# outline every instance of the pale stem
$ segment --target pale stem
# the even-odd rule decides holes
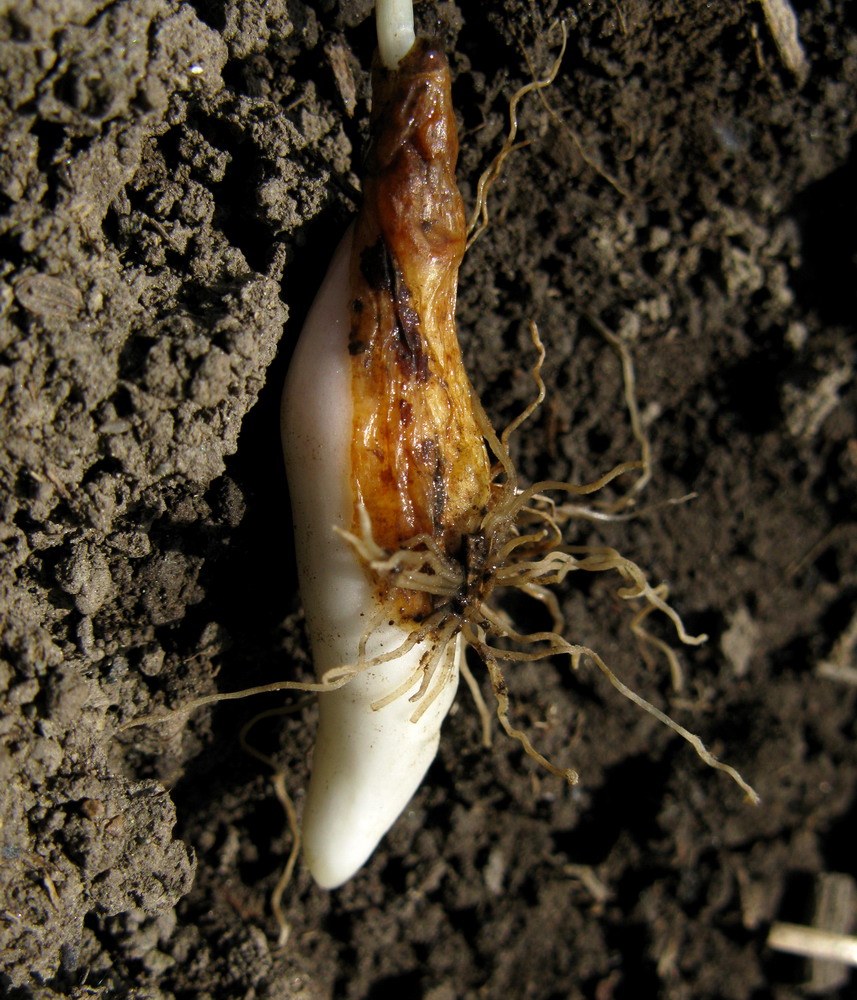
[[[412,0],[376,0],[376,22],[379,54],[384,67],[389,70],[395,70],[402,59],[410,50],[415,40],[414,22]]]

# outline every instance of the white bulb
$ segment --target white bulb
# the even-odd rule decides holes
[[[282,413],[283,442],[295,525],[296,551],[301,589],[316,672],[320,679],[328,669],[357,662],[360,637],[379,608],[377,592],[350,545],[333,528],[352,530],[355,504],[350,481],[350,455],[352,431],[348,298],[348,283],[352,233],[350,229],[340,244],[300,336],[285,385]],[[304,854],[313,877],[324,889],[340,886],[362,866],[412,797],[437,752],[441,725],[453,701],[457,687],[460,639],[448,653],[456,659],[452,671],[438,670],[434,682],[445,686],[418,721],[411,722],[416,706],[407,699],[420,685],[374,711],[372,705],[400,687],[419,665],[420,657],[432,648],[429,641],[417,644],[402,656],[355,676],[341,689],[319,695],[320,720],[303,820]],[[413,627],[394,622],[373,629],[366,648],[367,659],[402,645]]]

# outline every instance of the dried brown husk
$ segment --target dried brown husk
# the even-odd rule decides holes
[[[477,529],[490,497],[490,468],[484,441],[474,413],[473,394],[462,360],[455,323],[457,280],[465,245],[465,217],[455,175],[458,145],[450,91],[450,70],[444,54],[426,39],[418,40],[396,71],[374,68],[372,136],[366,162],[363,205],[356,224],[351,269],[351,316],[350,341],[354,430],[351,451],[355,508],[353,530],[359,531],[359,506],[366,509],[376,544],[393,551],[415,537],[430,536],[447,555],[459,552],[463,539]],[[427,612],[430,606],[412,592],[394,595],[416,617]]]

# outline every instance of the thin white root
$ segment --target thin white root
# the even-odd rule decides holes
[[[728,775],[741,787],[750,803],[759,804],[759,796],[734,767],[721,762],[707,749],[699,738],[624,684],[597,654],[589,648],[578,644],[572,644],[556,633],[548,632],[520,633],[509,627],[502,615],[483,605],[481,612],[491,632],[519,644],[541,644],[540,648],[525,652],[517,650],[504,650],[488,644],[483,628],[465,627],[465,637],[476,649],[488,669],[497,702],[497,714],[506,732],[521,743],[528,754],[553,773],[561,776],[566,775],[532,748],[529,742],[519,731],[512,728],[508,720],[508,693],[498,661],[523,662],[535,661],[556,655],[569,655],[573,669],[577,669],[582,658],[588,657],[622,695],[686,740],[707,765]],[[641,594],[650,602],[649,609],[667,607],[660,594],[648,586]],[[685,641],[699,637],[688,637],[678,616],[674,614],[670,616]],[[660,649],[660,641],[649,637]]]
[[[509,707],[508,692],[503,674],[495,655],[496,650],[488,646],[475,631],[468,639],[482,658],[488,671],[497,705],[496,714],[504,730],[509,737],[520,743],[527,755],[536,761],[544,768],[570,785],[576,784],[579,777],[574,769],[562,769],[556,766],[534,748],[526,734],[512,725],[508,717]]]
[[[662,611],[671,621],[681,642],[687,645],[701,645],[709,638],[705,633],[694,636],[688,633],[679,614],[664,600],[662,587],[651,587],[640,568],[633,562],[620,555],[616,550],[606,546],[567,546],[565,551],[573,554],[580,554],[585,557],[579,561],[579,569],[598,572],[616,569],[630,586],[619,590],[616,595],[625,600],[644,599],[649,605]]]
[[[646,605],[633,618],[630,623],[631,631],[637,636],[641,643],[648,645],[659,651],[667,660],[670,670],[673,691],[680,694],[684,688],[684,675],[677,655],[673,648],[666,642],[654,636],[643,627],[643,622],[656,608],[652,605]],[[666,598],[667,594],[666,584],[661,584],[656,590],[662,598]]]
[[[515,143],[518,127],[517,112],[518,104],[528,93],[546,88],[555,80],[565,52],[567,41],[567,30],[564,22],[560,22],[562,41],[560,51],[548,75],[541,79],[534,79],[515,93],[509,103],[509,128],[506,139],[500,151],[488,167],[481,175],[478,183],[476,204],[467,228],[468,237],[466,246],[468,250],[488,226],[489,219],[487,205],[487,197],[491,187],[498,177],[507,156],[528,143]]]
[[[541,494],[550,491],[558,491],[580,496],[596,492],[619,476],[627,472],[642,468],[640,461],[629,461],[617,464],[614,468],[597,479],[585,484],[577,484],[560,481],[541,481],[523,490],[511,490],[509,482],[505,484],[505,495],[500,501],[484,518],[481,529],[486,535],[496,529],[498,523],[511,521],[519,510],[524,509],[529,502]],[[502,447],[497,438],[498,447]],[[494,449],[490,439],[489,444]]]
[[[301,850],[302,838],[296,810],[293,801],[286,788],[284,771],[278,771],[273,775],[272,782],[275,793],[285,812],[292,839],[292,845],[284,868],[271,895],[271,906],[279,928],[278,945],[281,949],[287,944],[291,933],[291,927],[286,918],[282,904],[282,898],[293,876],[294,869]]]
[[[250,744],[247,738],[250,731],[257,723],[263,719],[297,711],[307,703],[306,699],[295,706],[273,709],[260,713],[251,719],[241,730],[239,740],[242,749],[272,769],[272,783],[277,799],[283,807],[291,837],[291,846],[286,863],[271,895],[271,906],[279,931],[277,945],[281,948],[287,944],[291,933],[291,926],[285,916],[282,904],[282,899],[286,889],[291,881],[296,863],[301,850],[302,838],[296,810],[285,783],[286,774],[274,759],[258,750]]]
[[[642,468],[641,474],[626,493],[607,508],[610,513],[617,513],[635,502],[635,496],[645,488],[652,476],[650,440],[643,429],[636,393],[636,377],[632,357],[627,345],[599,319],[591,314],[586,315],[587,320],[609,344],[619,357],[622,367],[624,400],[631,424],[632,433],[640,448]]]
[[[682,726],[635,692],[621,681],[596,653],[587,649],[586,654],[610,682],[613,687],[629,700],[645,711],[686,740],[692,746],[699,757],[709,766],[725,773],[733,779],[745,793],[746,798],[751,804],[758,805],[761,800],[755,790],[747,783],[736,769],[720,761],[705,747],[700,738]]]
[[[467,664],[466,659],[462,658],[460,669],[461,674],[464,679],[473,698],[482,726],[482,733],[481,744],[486,750],[492,746],[491,715],[483,697],[478,684],[472,672]]]
[[[298,682],[282,681],[232,692],[215,694],[192,699],[172,710],[138,716],[117,727],[113,735],[123,731],[145,725],[156,725],[165,723],[183,715],[188,715],[199,708],[225,701],[237,700],[261,694],[267,694],[285,691],[297,691],[318,693],[336,690],[348,683],[361,669],[349,665],[330,672],[324,676],[335,675],[329,681],[324,679],[320,682]]]
[[[531,320],[530,325],[530,334],[532,342],[537,352],[537,359],[531,371],[532,376],[537,386],[537,396],[503,431],[500,438],[502,444],[507,450],[510,436],[535,412],[545,399],[546,391],[545,384],[541,376],[541,371],[546,355],[546,351],[539,334],[537,324]]]

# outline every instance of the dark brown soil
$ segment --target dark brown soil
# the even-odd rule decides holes
[[[286,698],[227,703],[166,725],[115,732],[120,723],[201,694],[309,675],[276,420],[280,387],[303,315],[356,202],[373,42],[368,0],[305,6],[297,0],[29,0],[0,12],[0,703],[0,993],[8,997],[385,999],[790,998],[807,995],[808,968],[765,947],[772,919],[808,920],[819,873],[855,871],[855,687],[817,672],[857,610],[857,391],[855,387],[857,21],[847,0],[797,5],[808,74],[784,62],[761,4],[735,2],[425,3],[418,14],[449,43],[461,129],[460,181],[470,205],[478,176],[502,144],[509,96],[552,62],[564,16],[570,41],[556,84],[521,105],[522,138],[491,198],[492,225],[464,262],[460,302],[462,348],[478,392],[500,427],[533,395],[528,320],[537,319],[547,350],[547,402],[516,438],[522,476],[584,480],[635,454],[616,357],[595,328],[600,320],[630,345],[656,465],[648,502],[696,493],[696,499],[617,524],[580,526],[580,541],[607,540],[668,585],[690,629],[709,633],[707,646],[680,651],[687,686],[675,694],[664,662],[641,657],[610,579],[572,579],[561,595],[571,638],[596,648],[621,676],[744,772],[764,799],[753,809],[727,778],[704,767],[684,742],[620,697],[595,671],[552,660],[508,672],[516,719],[558,763],[580,770],[580,785],[567,789],[498,735],[490,752],[480,748],[478,719],[464,690],[423,788],[362,873],[337,892],[319,891],[300,865],[285,901],[292,939],[281,949],[269,901],[290,842],[267,772],[238,746],[242,724]],[[282,765],[300,809],[315,716],[311,709],[257,724],[250,739]],[[524,628],[545,625],[541,608],[510,607]],[[836,995],[857,997],[854,977]]]

